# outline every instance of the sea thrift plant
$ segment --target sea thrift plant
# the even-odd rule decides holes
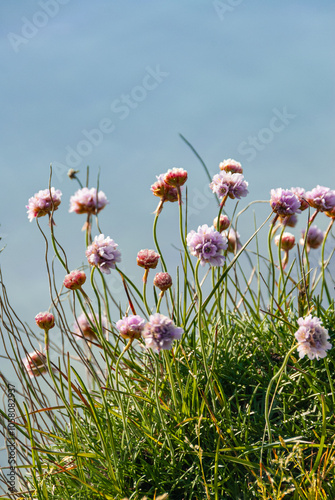
[[[171,349],[174,340],[179,340],[183,333],[183,329],[175,325],[171,319],[159,313],[156,313],[150,316],[149,321],[145,326],[142,335],[145,341],[146,347],[158,351]]]
[[[242,174],[243,172],[242,164],[232,159],[227,159],[220,163],[219,166],[220,170],[222,170],[226,172],[237,173]]]
[[[210,185],[211,190],[222,200],[221,204],[223,206],[228,196],[232,199],[240,199],[248,195],[248,182],[244,181],[243,175],[239,173],[234,173],[222,171],[214,176]]]
[[[153,284],[163,292],[170,288],[172,285],[172,278],[169,273],[165,272],[160,272],[155,275],[153,282]]]
[[[156,176],[157,180],[152,186],[151,184],[151,190],[154,195],[160,198],[160,201],[156,210],[155,213],[159,215],[161,213],[164,203],[168,201],[170,202],[174,202],[178,201],[178,192],[177,188],[167,184],[164,180],[166,174],[161,174],[158,176]]]
[[[28,200],[27,210],[28,216],[29,221],[32,222],[34,218],[38,218],[47,215],[51,216],[51,212],[57,210],[61,202],[61,198],[62,194],[60,190],[51,187],[50,189],[41,190]]]
[[[288,232],[284,232],[282,235],[281,242],[281,249],[284,251],[288,251],[294,248],[295,244],[295,236],[292,234]],[[280,240],[280,235],[275,236],[275,243],[278,247],[279,246]]]
[[[327,187],[318,185],[310,191],[306,192],[306,199],[310,206],[321,212],[327,212],[333,210],[335,206],[335,191],[331,190]]]
[[[52,329],[55,325],[55,319],[53,314],[48,312],[39,312],[35,317],[35,321],[37,325],[38,326],[42,329],[46,331]]]
[[[71,290],[75,290],[80,289],[83,284],[85,283],[86,279],[86,275],[84,271],[76,270],[72,270],[69,274],[65,276],[63,283],[65,287]]]
[[[47,372],[47,360],[46,356],[42,353],[38,351],[30,352],[26,357],[21,360],[30,378],[36,377],[42,374]]]
[[[104,234],[99,234],[101,235],[95,237],[91,245],[87,248],[86,252],[86,256],[90,265],[97,267],[100,271],[106,274],[110,274],[111,269],[115,269],[117,263],[121,262],[121,252],[117,249],[118,245],[109,237],[105,238]]]
[[[81,313],[77,318],[73,326],[74,331],[76,334],[76,340],[79,340],[80,337],[85,338],[90,341],[97,341],[96,324],[99,324],[99,316],[100,315],[96,314],[96,321],[91,313],[88,314],[88,319],[85,313]],[[102,315],[101,320],[102,333],[105,333],[107,328],[107,320],[106,316]]]
[[[185,184],[186,181],[188,176],[187,171],[181,168],[172,168],[174,169],[169,169],[167,173],[164,176],[164,182],[170,186],[178,188]]]
[[[121,336],[126,339],[138,339],[141,337],[145,324],[145,320],[141,316],[137,315],[130,316],[126,316],[118,321],[116,323],[116,327],[119,331]]]
[[[137,265],[146,269],[154,269],[157,267],[160,256],[158,253],[153,250],[145,249],[143,249],[138,252],[137,257]]]
[[[226,258],[222,255],[222,251],[226,250],[228,246],[227,238],[219,232],[214,229],[214,225],[210,227],[206,224],[198,227],[197,232],[193,230],[187,234],[187,244],[192,255],[197,257],[200,261],[200,265],[204,267],[207,263],[213,266],[223,266]]]
[[[70,199],[70,207],[69,212],[74,212],[78,214],[95,214],[101,211],[106,205],[108,201],[104,192],[102,191],[97,192],[96,188],[89,188],[85,187],[78,190]]]
[[[332,346],[328,341],[329,338],[328,331],[323,327],[320,319],[311,315],[311,314],[306,317],[298,319],[299,328],[295,334],[295,336],[298,342],[298,347],[299,357],[302,358],[306,355],[312,360],[326,357],[328,350],[332,348]]]
[[[299,206],[300,211],[304,211],[305,210],[308,208],[309,204],[306,199],[306,193],[304,188],[298,187],[292,187],[291,190],[298,199],[300,202],[300,208]]]
[[[227,215],[225,215],[221,214],[220,217],[219,229],[217,226],[218,226],[218,217],[215,217],[213,221],[213,224],[214,228],[220,232],[222,232],[226,230],[230,225],[230,221]]]
[[[306,243],[307,245],[307,250],[312,249],[316,249],[320,247],[324,239],[324,232],[314,225],[309,228],[307,235]],[[305,236],[305,230],[302,230],[302,237],[300,240],[300,244],[302,245],[304,244]]]
[[[272,209],[278,216],[282,217],[286,217],[300,212],[301,203],[298,198],[296,194],[291,190],[278,188],[276,189],[272,189],[271,192],[270,204]]]

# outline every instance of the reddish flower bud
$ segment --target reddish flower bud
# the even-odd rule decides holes
[[[35,316],[35,320],[37,325],[42,329],[44,330],[48,330],[54,327],[55,325],[55,319],[53,314],[48,312],[41,312]]]
[[[243,174],[243,169],[240,163],[232,159],[227,159],[220,163],[219,166],[220,170],[223,170],[227,172]]]
[[[71,290],[73,290],[80,289],[83,284],[85,283],[86,279],[86,275],[83,271],[75,270],[70,272],[70,274],[66,275],[63,283],[65,287]]]
[[[284,232],[282,236],[281,243],[281,249],[285,251],[290,251],[288,250],[294,249],[293,248],[295,244],[295,239],[294,235],[288,232]],[[280,239],[280,235],[275,236],[275,243],[278,247],[279,245]]]
[[[183,185],[186,181],[188,176],[187,171],[181,168],[175,168],[171,169],[168,170],[164,177],[164,182],[170,186],[177,187],[179,187]]]
[[[160,272],[155,275],[154,281],[153,279],[153,284],[157,287],[162,291],[165,291],[172,286],[172,279],[169,273],[164,272]]]
[[[30,378],[40,375],[47,372],[46,363],[47,365],[47,359],[45,355],[38,351],[34,351],[36,352],[29,353],[26,358],[22,359],[22,362],[27,371]]]
[[[229,227],[230,223],[230,222],[229,218],[225,215],[220,215],[220,217],[219,230],[217,227],[218,218],[216,217],[213,221],[213,223],[214,229],[219,231],[220,232],[224,231],[225,230]]]
[[[158,261],[160,257],[160,255],[153,250],[145,249],[140,251],[139,251],[137,255],[137,264],[141,267],[145,268],[146,269],[153,269],[157,267]]]

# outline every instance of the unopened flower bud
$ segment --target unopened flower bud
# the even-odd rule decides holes
[[[295,243],[295,239],[294,235],[288,232],[284,232],[282,235],[281,242],[281,249],[285,251],[289,251],[294,248]],[[280,235],[275,236],[275,243],[278,247],[279,245],[280,239]]]
[[[220,217],[219,230],[217,227],[218,220],[217,216],[213,221],[213,224],[214,228],[220,232],[224,231],[225,230],[229,227],[230,223],[230,222],[229,218],[225,215],[222,215],[221,213]]]
[[[220,170],[223,170],[227,172],[243,174],[243,169],[240,163],[232,159],[227,159],[220,163],[219,166]]]
[[[47,372],[46,363],[47,365],[47,359],[45,355],[38,351],[34,351],[36,352],[29,353],[26,358],[22,359],[22,362],[27,371],[30,378],[40,375]]]
[[[152,269],[156,268],[160,257],[160,255],[153,250],[145,249],[140,251],[139,251],[137,255],[137,265],[146,269]]]
[[[42,329],[47,331],[55,326],[55,319],[53,314],[48,312],[41,312],[35,316],[35,320],[37,325]]]
[[[175,187],[179,187],[183,185],[186,181],[188,176],[187,171],[181,168],[175,168],[171,169],[168,170],[164,177],[164,182],[170,186]]]
[[[157,287],[162,291],[166,291],[168,289],[172,286],[172,279],[169,273],[165,272],[160,272],[155,275],[154,281],[153,279],[153,284]]]
[[[80,289],[83,284],[85,283],[86,279],[86,275],[83,271],[77,270],[75,270],[70,272],[70,274],[66,275],[63,283],[65,287],[71,290],[73,290]]]

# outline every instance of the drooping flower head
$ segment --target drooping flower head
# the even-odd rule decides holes
[[[271,195],[270,204],[274,212],[281,217],[286,217],[300,212],[300,206],[301,204],[297,196],[290,190],[279,188],[271,190]]]
[[[295,244],[295,236],[292,234],[288,232],[284,232],[282,235],[281,244],[281,249],[284,251],[288,251],[294,248]],[[275,236],[275,243],[278,247],[279,246],[280,240],[280,235]]]
[[[159,313],[156,313],[150,316],[149,321],[145,326],[142,335],[145,341],[147,348],[156,349],[159,353],[161,349],[162,350],[167,350],[171,349],[173,341],[176,339],[180,339],[183,333],[183,329],[175,326],[175,325],[171,319]]]
[[[160,255],[153,250],[145,249],[143,249],[138,252],[137,257],[137,265],[146,269],[155,269],[157,266],[160,256]]]
[[[86,256],[90,265],[98,267],[100,271],[106,274],[110,274],[110,270],[115,268],[117,263],[121,262],[121,254],[119,250],[117,250],[118,245],[109,237],[104,238],[104,234],[99,234],[101,235],[95,237],[91,245],[87,248],[86,252]]]
[[[75,290],[80,289],[83,284],[85,283],[86,279],[86,275],[84,271],[77,270],[73,270],[69,274],[65,276],[63,283],[65,287],[71,290]]]
[[[306,243],[307,245],[307,250],[312,249],[316,249],[320,247],[324,239],[324,232],[317,227],[318,226],[314,225],[309,228],[307,235]],[[305,234],[306,230],[302,230],[301,233],[302,233],[302,237],[300,240],[300,244],[302,245],[304,244]]]
[[[188,177],[187,171],[181,168],[172,168],[174,169],[169,169],[167,173],[164,176],[164,182],[170,186],[175,187],[181,187],[186,181]]]
[[[329,188],[319,185],[310,191],[306,192],[305,197],[310,206],[321,212],[327,212],[332,210],[335,206],[335,192]]]
[[[160,198],[160,202],[155,212],[159,215],[162,211],[163,205],[166,201],[173,202],[178,201],[178,192],[177,188],[172,186],[168,184],[164,181],[165,174],[161,174],[158,176],[156,176],[157,180],[152,186],[151,184],[151,190],[154,195]]]
[[[140,338],[144,328],[145,324],[145,320],[138,315],[133,315],[131,316],[127,316],[123,318],[116,322],[116,327],[120,332],[121,336],[126,339],[136,339]]]
[[[225,215],[221,214],[220,217],[219,230],[217,226],[218,220],[218,218],[216,217],[214,218],[213,223],[214,228],[220,232],[221,232],[227,229],[230,225],[230,221],[227,215]]]
[[[222,251],[227,249],[228,243],[226,237],[214,229],[214,225],[210,227],[206,224],[198,227],[198,231],[196,233],[193,229],[187,236],[187,244],[192,255],[197,257],[200,261],[200,265],[203,266],[208,263],[213,266],[220,266],[224,265],[225,258],[222,254]]]
[[[29,220],[31,223],[34,218],[38,218],[46,215],[51,214],[52,210],[57,210],[61,202],[61,198],[62,194],[60,190],[56,190],[52,187],[49,189],[41,190],[28,200],[28,205],[26,206]]]
[[[326,351],[331,349],[332,345],[328,341],[329,338],[328,331],[322,327],[321,321],[319,318],[308,315],[307,317],[298,319],[299,328],[295,334],[295,338],[298,340],[298,347],[299,357],[302,358],[306,355],[312,360],[326,357]]]
[[[47,372],[47,360],[46,356],[42,353],[38,351],[30,352],[26,357],[21,360],[27,372],[29,377],[32,378],[43,374]]]
[[[93,341],[97,340],[97,336],[95,324],[99,322],[99,316],[100,315],[96,314],[96,323],[91,313],[88,314],[88,316],[91,321],[91,324],[84,312],[77,317],[75,322],[73,328],[76,334],[76,339],[85,338],[88,340]],[[106,316],[102,315],[101,318],[101,326],[103,334],[106,330],[107,326],[107,320]]]
[[[222,171],[214,176],[210,185],[211,190],[221,199],[223,204],[227,197],[229,197],[232,199],[240,199],[248,195],[248,182],[244,181],[243,175],[239,173],[234,173]]]
[[[55,319],[53,314],[48,312],[39,312],[35,317],[35,321],[37,325],[38,326],[42,329],[44,330],[48,330],[54,327],[55,325]]]
[[[240,234],[232,228],[231,228],[223,233],[225,237],[226,237],[228,242],[228,246],[227,248],[228,252],[235,253],[239,250],[240,250],[242,246],[240,242]]]
[[[220,170],[222,170],[226,172],[237,173],[241,174],[243,173],[243,169],[240,163],[232,159],[227,159],[220,163],[219,166]]]
[[[169,273],[165,272],[160,272],[155,275],[153,282],[153,284],[163,292],[170,288],[172,285],[172,278]]]
[[[305,189],[300,187],[292,187],[291,190],[296,196],[300,202],[300,208],[299,206],[300,211],[303,211],[307,209],[309,205],[306,199],[306,196]]]
[[[85,187],[78,190],[70,199],[70,207],[69,212],[74,212],[78,214],[95,214],[101,211],[106,205],[108,201],[104,192],[102,191],[97,192],[96,188],[90,188]]]

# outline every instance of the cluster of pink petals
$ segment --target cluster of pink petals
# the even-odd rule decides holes
[[[272,189],[270,195],[271,193],[270,204],[273,211],[281,217],[286,217],[300,212],[301,203],[298,197],[292,190],[288,190],[280,188],[276,189]]]
[[[155,269],[157,266],[160,256],[160,255],[153,250],[147,249],[143,249],[138,252],[137,257],[137,265],[146,269]]]
[[[281,240],[281,249],[285,251],[289,251],[294,248],[295,244],[295,236],[292,234],[288,232],[284,232],[282,235]],[[275,243],[278,247],[279,246],[280,240],[280,235],[275,236]]]
[[[44,330],[48,330],[54,327],[55,325],[55,319],[53,314],[48,312],[39,312],[35,317],[35,321],[37,325],[38,326],[42,329]]]
[[[78,214],[82,214],[84,213],[91,214],[95,214],[101,211],[106,205],[108,201],[104,192],[102,191],[97,192],[96,188],[89,188],[85,187],[78,190],[70,199],[70,207],[69,212],[74,212]]]
[[[213,266],[223,266],[226,258],[222,255],[222,251],[227,249],[228,243],[226,236],[215,230],[213,225],[210,227],[206,224],[198,227],[197,233],[193,230],[187,234],[187,244],[192,255],[197,257],[200,261],[200,265],[203,266],[208,263]]]
[[[307,249],[316,249],[320,247],[324,239],[324,235],[325,233],[316,226],[311,226],[308,231],[307,236],[306,242],[307,246]],[[300,240],[300,244],[302,245],[304,244],[305,236],[305,230],[303,230],[302,233],[302,237]]]
[[[312,360],[326,357],[326,351],[331,349],[332,345],[328,341],[329,338],[328,331],[322,327],[321,321],[319,318],[308,315],[307,317],[298,319],[299,328],[295,334],[295,337],[298,342],[298,347],[299,357],[302,358],[306,355]]]
[[[52,187],[49,189],[41,190],[28,200],[28,205],[26,206],[29,220],[31,223],[34,218],[38,218],[46,215],[51,214],[52,210],[57,210],[61,202],[61,198],[62,194],[60,190],[56,190]]]
[[[80,289],[83,284],[85,283],[86,279],[86,275],[84,271],[76,270],[70,272],[70,274],[66,275],[64,279],[63,283],[65,287],[71,290],[75,290]]]
[[[165,272],[160,272],[155,275],[153,282],[153,284],[163,292],[170,288],[172,285],[172,278],[169,273]]]
[[[313,189],[305,194],[306,199],[310,206],[321,212],[332,212],[335,208],[335,191],[323,186],[318,185]]]
[[[109,237],[104,238],[104,234],[99,234],[101,235],[95,237],[91,245],[87,248],[86,252],[86,256],[90,265],[95,266],[102,272],[106,274],[110,274],[110,270],[115,268],[117,263],[121,262],[121,254],[119,250],[117,250],[118,245]]]
[[[137,339],[141,337],[145,324],[145,320],[141,316],[137,315],[130,315],[132,316],[127,316],[123,318],[116,322],[116,327],[120,332],[121,336],[126,339]]]
[[[220,163],[219,166],[220,170],[222,170],[226,172],[237,173],[241,174],[243,173],[243,169],[240,163],[232,159],[227,159]]]
[[[156,313],[150,316],[149,321],[145,326],[142,335],[145,341],[147,348],[155,349],[159,352],[162,350],[167,350],[171,349],[173,341],[180,339],[183,333],[183,329],[175,326],[175,325],[171,319],[159,313]]]
[[[186,181],[188,177],[187,171],[181,168],[172,168],[174,169],[169,169],[167,173],[164,176],[164,182],[170,186],[178,188],[179,187],[183,185]]]
[[[47,372],[47,360],[46,356],[42,353],[38,351],[30,352],[26,357],[21,360],[30,378],[41,375]]]
[[[306,199],[306,196],[305,189],[300,187],[297,187],[293,188],[292,186],[291,191],[293,192],[300,202],[300,208],[299,206],[300,211],[303,211],[307,209],[309,205]]]
[[[77,341],[80,337],[92,341],[97,340],[97,337],[95,324],[99,324],[99,316],[100,315],[96,314],[96,323],[91,313],[88,313],[88,319],[84,312],[76,318],[76,322],[74,323],[73,328],[77,336]],[[105,333],[107,326],[107,319],[105,316],[101,316],[101,322],[102,332]],[[94,327],[93,329],[92,324]]]
[[[227,196],[233,199],[240,199],[248,195],[248,182],[244,181],[243,175],[239,173],[234,173],[222,171],[214,176],[210,185],[211,190],[221,199],[225,199]]]

